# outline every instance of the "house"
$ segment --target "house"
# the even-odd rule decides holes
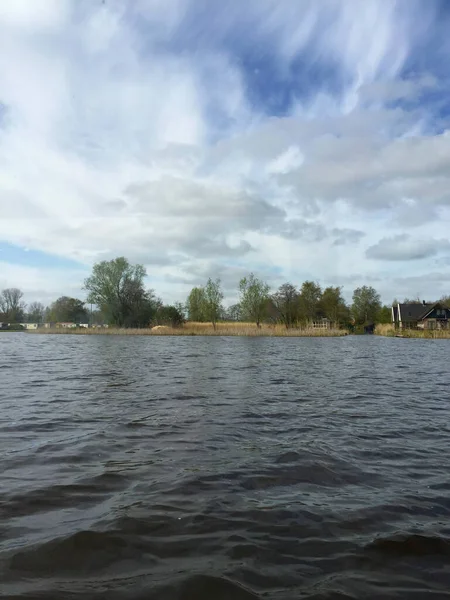
[[[77,324],[72,322],[59,322],[57,323],[56,324],[56,328],[76,328],[77,326]]]
[[[29,330],[35,330],[39,328],[40,326],[40,324],[36,323],[21,323],[24,329]]]
[[[450,308],[440,302],[432,303],[426,303],[425,301],[421,303],[398,304],[392,307],[392,321],[395,327],[402,329],[448,329],[450,322]]]

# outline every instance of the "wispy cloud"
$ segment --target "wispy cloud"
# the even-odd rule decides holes
[[[445,25],[448,19],[440,4],[422,0],[374,1],[342,0],[256,0],[215,3],[204,0],[155,0],[79,2],[72,0],[18,0],[0,4],[0,241],[77,261],[83,274],[97,260],[123,254],[148,265],[150,282],[164,298],[181,299],[195,279],[221,273],[230,298],[239,275],[254,269],[274,285],[286,278],[300,282],[310,276],[325,283],[381,279],[387,300],[400,284],[396,263],[403,257],[402,287],[417,274],[417,259],[424,275],[435,270],[432,258],[448,239],[450,212],[449,179],[448,82],[441,77],[448,44]],[[38,295],[47,267],[18,270],[3,256],[1,284],[21,285],[30,297]]]

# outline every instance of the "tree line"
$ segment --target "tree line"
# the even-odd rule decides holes
[[[306,326],[324,319],[337,327],[350,327],[354,324],[361,325],[372,322],[391,322],[391,308],[382,305],[380,296],[374,288],[365,286],[354,289],[352,306],[347,305],[342,294],[342,288],[330,286],[323,289],[317,282],[307,281],[298,287],[288,282],[283,284],[272,293],[268,284],[251,273],[248,277],[243,277],[239,283],[239,302],[226,309],[212,299],[223,297],[220,290],[220,281],[208,280],[206,287],[194,287],[188,297],[186,304],[186,313],[189,321],[212,322],[214,327],[220,315],[223,320],[253,322],[258,328],[263,323],[281,323],[287,328]],[[211,293],[212,288],[216,293]]]
[[[155,294],[154,290],[145,287],[144,281],[147,274],[143,264],[132,265],[124,256],[108,261],[103,261],[94,265],[90,276],[85,279],[83,287],[87,294],[86,301],[65,296],[60,297],[47,308],[40,302],[24,303],[22,290],[15,288],[4,289],[0,293],[0,322],[17,323],[69,322],[137,328],[158,325],[180,326],[185,320],[211,323],[214,329],[219,321],[238,321],[253,322],[258,328],[264,323],[281,323],[287,328],[303,326],[325,319],[339,327],[361,326],[371,323],[389,323],[391,319],[391,307],[382,305],[380,295],[373,287],[364,286],[354,289],[351,304],[347,304],[342,294],[342,287],[327,286],[323,289],[317,282],[305,281],[299,287],[288,281],[272,292],[267,283],[252,273],[240,280],[238,287],[239,302],[226,308],[222,305],[224,297],[220,279],[209,278],[204,286],[193,287],[185,303],[165,304]]]

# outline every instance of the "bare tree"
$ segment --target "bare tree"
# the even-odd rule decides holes
[[[41,323],[44,321],[45,311],[46,310],[43,304],[39,302],[31,302],[28,307],[28,321],[31,323]]]
[[[286,328],[289,328],[293,326],[298,322],[299,312],[299,293],[296,287],[289,283],[284,283],[272,297],[272,302],[276,309],[280,321],[285,324]]]
[[[6,320],[13,323],[17,323],[23,321],[26,304],[22,301],[23,293],[19,288],[6,288],[0,294],[0,312],[2,312]]]

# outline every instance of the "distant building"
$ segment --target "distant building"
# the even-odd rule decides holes
[[[432,303],[426,303],[425,301],[421,303],[402,303],[392,306],[392,322],[397,328],[404,329],[426,329],[430,330],[441,329],[449,329],[450,317],[450,308],[440,302]]]

